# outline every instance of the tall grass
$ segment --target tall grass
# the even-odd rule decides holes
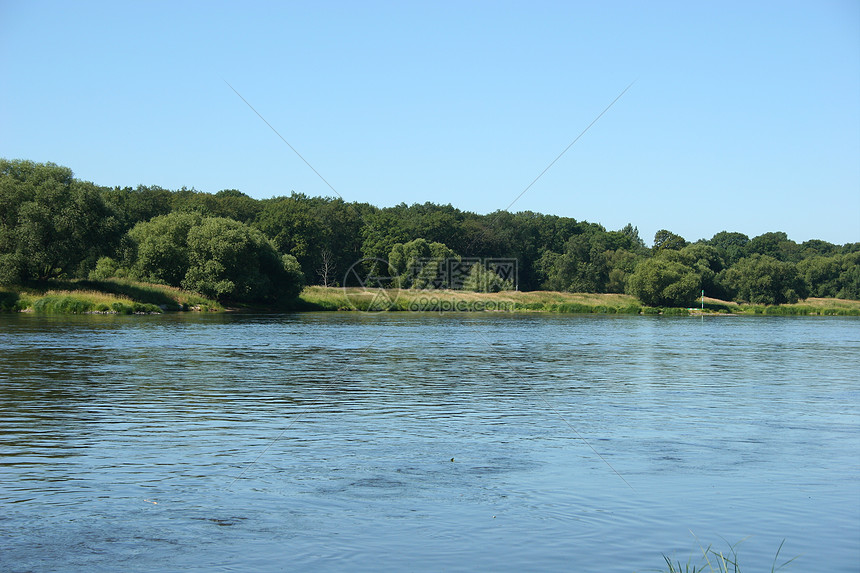
[[[706,548],[700,547],[702,555],[698,565],[692,563],[692,557],[687,563],[683,564],[679,561],[673,562],[670,557],[662,554],[667,566],[666,573],[741,573],[737,550],[737,546],[745,540],[740,541],[730,546],[727,553],[713,549],[711,544]],[[799,556],[794,557],[777,566],[785,540],[783,540],[776,551],[771,568],[771,573],[774,573],[796,560]]]
[[[48,314],[79,314],[90,313],[143,314],[161,313],[161,309],[156,305],[120,299],[99,293],[92,293],[90,297],[83,294],[70,294],[64,293],[50,294],[35,299],[30,307],[33,312]]]
[[[91,312],[127,314],[138,313],[159,313],[165,310],[224,310],[217,302],[197,294],[162,285],[156,285],[120,280],[88,281],[82,280],[55,280],[44,283],[5,286],[0,289],[0,311],[31,311],[41,313],[66,314],[78,314]]]

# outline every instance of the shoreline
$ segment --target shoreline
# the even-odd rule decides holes
[[[496,312],[517,313],[694,316],[860,316],[860,301],[842,299],[810,298],[795,304],[769,306],[739,303],[704,297],[704,307],[647,307],[631,295],[612,293],[570,293],[554,291],[503,291],[495,293],[482,293],[449,290],[371,289],[313,286],[305,287],[297,299],[288,304],[266,305],[224,305],[200,295],[167,286],[121,280],[100,281],[52,281],[42,285],[0,286],[0,311],[40,314],[158,314],[166,312],[232,312],[255,311],[288,312],[377,312],[381,311],[454,313],[467,312]]]

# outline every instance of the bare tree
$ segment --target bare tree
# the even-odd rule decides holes
[[[329,249],[324,249],[321,253],[321,267],[316,271],[322,279],[323,286],[327,287],[330,286],[330,278],[335,270],[334,267],[333,254]]]

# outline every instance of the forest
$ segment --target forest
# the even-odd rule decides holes
[[[632,224],[611,231],[598,224],[548,214],[499,211],[483,215],[431,203],[384,207],[300,194],[258,200],[232,188],[212,194],[189,189],[169,190],[157,186],[105,187],[75,178],[71,169],[51,163],[0,159],[0,284],[20,284],[58,279],[106,279],[115,277],[180,287],[225,302],[267,304],[294,299],[305,285],[338,286],[357,261],[368,274],[384,261],[406,288],[450,288],[632,294],[648,306],[687,307],[703,292],[713,298],[766,305],[793,303],[811,296],[860,300],[860,243],[838,245],[817,239],[796,243],[780,230],[752,237],[731,230],[692,242],[666,229],[658,231],[649,247]],[[466,279],[455,285],[445,281],[439,270],[451,260],[467,265]],[[483,262],[495,260],[516,261],[516,275],[499,275],[496,268]]]

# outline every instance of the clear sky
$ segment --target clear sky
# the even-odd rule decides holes
[[[634,80],[632,88],[510,208],[556,214],[603,224],[610,231],[632,222],[649,245],[657,229],[666,228],[693,241],[727,229],[752,236],[781,229],[798,242],[814,238],[840,243],[860,241],[860,2],[854,0],[735,2],[486,2],[482,1],[384,2],[56,2],[0,0],[0,157],[50,161],[70,167],[78,178],[109,186],[159,185],[173,190],[185,186],[208,192],[236,188],[258,199],[299,192],[387,206],[431,201],[481,213],[505,208]],[[334,192],[224,83],[229,82],[332,185]]]

